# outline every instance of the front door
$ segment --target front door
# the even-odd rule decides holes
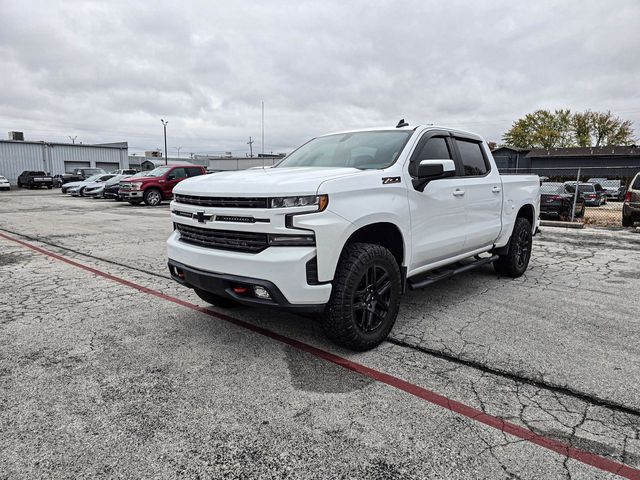
[[[412,256],[409,273],[429,264],[463,253],[465,238],[465,217],[466,197],[459,187],[459,176],[429,181],[423,191],[409,188],[408,195],[411,219],[411,228]],[[452,144],[447,132],[430,131],[419,142],[409,164],[409,174],[414,173],[415,167],[421,160],[432,159],[453,159]]]
[[[180,167],[172,169],[167,175],[165,183],[163,185],[163,198],[172,198],[172,191],[175,185],[185,178],[187,178],[187,173],[185,167]]]

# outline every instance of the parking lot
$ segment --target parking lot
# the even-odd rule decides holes
[[[0,450],[1,475],[45,478],[74,477],[334,478],[615,478],[640,478],[640,233],[599,229],[570,230],[545,226],[536,240],[528,273],[516,280],[497,277],[490,266],[406,295],[390,339],[375,350],[355,354],[326,342],[315,320],[278,311],[245,308],[213,309],[168,277],[164,243],[171,230],[168,203],[152,207],[60,195],[59,190],[16,190],[0,195]]]

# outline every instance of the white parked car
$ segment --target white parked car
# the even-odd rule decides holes
[[[11,187],[9,182],[4,176],[0,176],[0,190],[10,190]]]
[[[170,273],[174,279],[194,290],[205,301],[222,307],[232,302],[321,313],[325,333],[337,343],[356,350],[372,348],[385,339],[396,319],[402,293],[491,262],[499,274],[516,278],[526,271],[531,254],[532,238],[539,224],[540,181],[538,175],[500,175],[487,144],[477,134],[435,126],[409,126],[401,122],[398,127],[351,131],[322,136],[307,142],[272,168],[225,172],[187,179],[175,187],[171,210],[174,231],[167,242]]]

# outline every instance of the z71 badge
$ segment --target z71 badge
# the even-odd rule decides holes
[[[383,177],[382,180],[382,184],[387,184],[400,183],[401,179],[398,175],[397,177]]]

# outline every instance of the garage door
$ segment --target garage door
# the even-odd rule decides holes
[[[111,172],[116,170],[120,168],[119,163],[115,162],[114,163],[108,162],[96,162],[96,168],[101,168],[107,172]]]
[[[69,173],[78,168],[89,168],[90,166],[90,162],[65,161],[64,164],[65,172]]]

